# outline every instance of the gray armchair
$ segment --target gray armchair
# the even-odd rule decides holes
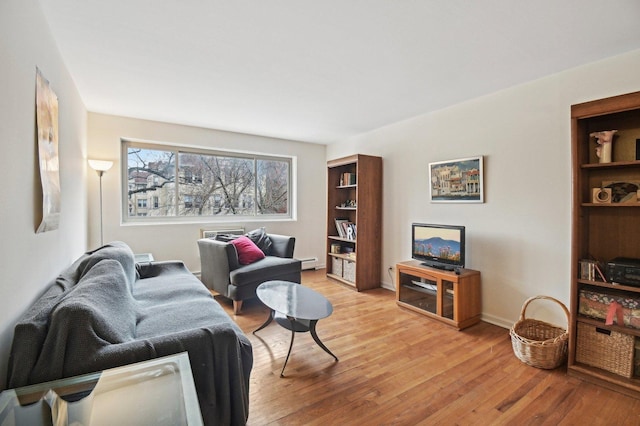
[[[201,264],[201,280],[206,287],[215,291],[233,301],[234,314],[239,314],[244,300],[256,297],[256,289],[261,283],[272,280],[280,280],[301,283],[301,261],[293,258],[295,243],[295,237],[272,234],[267,234],[271,242],[271,249],[265,258],[247,265],[239,265],[238,256],[235,246],[231,243],[214,239],[202,239],[198,240]]]

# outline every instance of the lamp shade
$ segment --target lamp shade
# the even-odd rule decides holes
[[[91,168],[97,171],[101,171],[104,172],[108,170],[112,167],[113,163],[113,161],[101,160],[95,160],[89,159],[88,161]]]

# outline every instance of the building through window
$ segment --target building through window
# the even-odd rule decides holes
[[[213,217],[231,216],[238,217],[252,217],[257,216],[283,218],[291,218],[291,204],[292,158],[234,153],[214,150],[196,149],[129,141],[123,141],[123,172],[128,177],[123,186],[123,212],[126,220],[152,220],[156,218],[180,218],[196,216]]]

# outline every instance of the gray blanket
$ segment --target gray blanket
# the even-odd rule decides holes
[[[16,326],[8,371],[8,387],[12,388],[97,371],[182,352],[188,352],[201,410],[206,424],[245,424],[248,416],[249,377],[252,366],[252,350],[249,341],[200,282],[179,262],[160,262],[146,265],[136,270],[132,251],[123,243],[114,243],[95,252],[87,253],[61,274]]]

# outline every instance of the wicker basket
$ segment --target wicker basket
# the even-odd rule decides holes
[[[569,324],[569,312],[565,305],[559,301],[549,296],[537,296],[527,299],[522,307],[519,320],[514,324],[510,331],[513,349],[515,354],[522,362],[535,367],[545,369],[553,369],[559,366],[565,362],[567,357],[567,350],[568,332],[563,328],[538,320],[525,318],[526,307],[533,301],[540,299],[549,300],[558,304],[563,310]]]
[[[577,322],[577,336],[576,361],[582,363],[599,368],[629,378],[633,376],[634,360],[634,346],[635,340],[634,336],[599,328],[594,325]]]

